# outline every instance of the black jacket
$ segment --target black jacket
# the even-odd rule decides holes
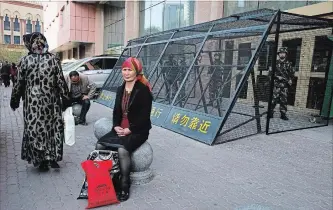
[[[2,75],[9,75],[10,74],[10,70],[11,68],[9,64],[4,64],[1,69],[1,71],[0,71]]]
[[[148,87],[140,82],[136,82],[131,93],[129,101],[128,116],[127,114],[130,127],[129,128],[133,134],[140,134],[149,133],[149,130],[152,128],[151,123],[150,116],[152,105],[152,101],[153,97]],[[122,110],[121,105],[124,91],[125,87],[125,83],[122,86],[118,87],[113,112],[113,127],[120,126],[122,118]]]

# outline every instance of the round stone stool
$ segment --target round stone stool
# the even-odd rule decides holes
[[[81,113],[82,105],[80,104],[75,104],[72,106],[73,114],[74,116],[79,117]]]
[[[95,122],[93,130],[94,130],[94,134],[97,139],[99,139],[106,134],[111,131],[111,130],[113,126],[112,120],[108,118],[101,118]]]
[[[131,160],[131,165],[132,165],[130,177],[131,179],[131,183],[135,185],[145,184],[150,182],[153,178],[153,174],[151,168],[150,170],[150,166],[153,160],[153,151],[151,146],[147,141],[142,145],[137,149],[137,150],[132,153]],[[107,133],[111,131],[112,127],[112,120],[108,118],[100,118],[94,125],[94,133],[96,138],[98,139],[105,135]]]
[[[151,146],[147,141],[142,145],[137,149],[137,150],[132,153],[131,159],[132,171],[130,175],[131,181],[132,184],[137,185],[149,183],[153,178],[153,174],[151,169],[149,168],[153,160],[153,151]]]

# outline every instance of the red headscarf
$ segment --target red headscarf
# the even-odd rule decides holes
[[[151,86],[149,82],[145,77],[143,74],[143,68],[141,63],[138,59],[133,57],[128,57],[130,58],[126,59],[122,65],[122,69],[127,67],[128,68],[133,69],[131,70],[136,71],[137,75],[137,79],[135,80],[139,81],[148,87],[151,92],[152,90]]]

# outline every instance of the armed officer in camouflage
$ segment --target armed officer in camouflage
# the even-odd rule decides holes
[[[165,81],[166,89],[166,90],[169,95],[169,99],[171,102],[174,96],[177,91],[177,85],[174,83],[177,77],[178,71],[177,62],[174,58],[174,56],[175,55],[171,54],[168,56],[168,60],[164,62],[164,64],[162,68],[162,73]]]
[[[283,47],[279,49],[278,54],[278,58],[276,62],[276,70],[274,80],[274,85],[272,102],[271,107],[270,118],[274,117],[273,116],[274,110],[278,102],[280,105],[280,110],[281,116],[280,118],[284,120],[288,120],[288,117],[286,115],[287,109],[287,105],[288,89],[292,84],[292,80],[294,76],[294,67],[293,69],[291,62],[287,61],[288,49],[285,47]],[[270,76],[272,72],[270,70]]]
[[[211,80],[209,84],[209,104],[213,104],[213,102],[218,98],[216,98],[219,93],[219,91],[223,84],[222,80],[223,76],[223,66],[222,68],[223,63],[221,60],[221,55],[220,53],[216,53],[214,56],[213,66],[210,67],[208,71],[208,74],[211,74]]]

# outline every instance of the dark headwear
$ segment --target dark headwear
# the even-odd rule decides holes
[[[286,47],[281,47],[278,52],[279,53],[284,53],[288,54],[288,48]]]
[[[43,34],[42,34],[38,32],[34,32],[34,33],[23,35],[23,40],[24,44],[29,51],[29,54],[34,53],[34,54],[38,54],[47,53],[48,51],[48,46],[47,41]]]
[[[132,57],[128,57],[130,58],[126,59],[122,65],[122,69],[124,68],[128,68],[136,72],[137,76],[136,80],[140,82],[148,87],[151,92],[152,90],[152,88],[149,82],[143,74],[143,68],[142,64],[139,59]]]
[[[71,71],[69,74],[69,76],[70,78],[74,76],[79,76],[79,73],[76,71]]]

